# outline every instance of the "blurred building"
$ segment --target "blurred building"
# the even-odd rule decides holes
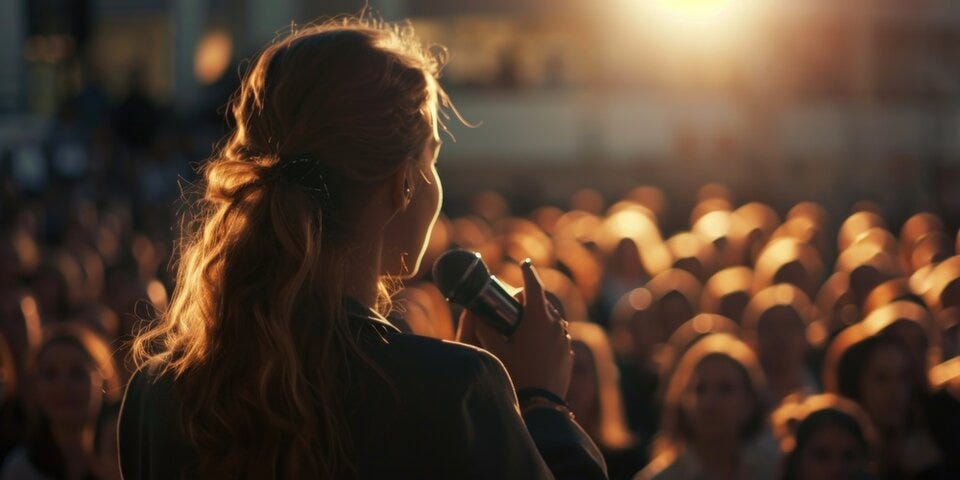
[[[377,0],[369,3],[387,19],[410,18],[422,38],[450,49],[444,81],[463,116],[481,127],[450,126],[458,141],[448,142],[442,159],[449,169],[474,172],[457,187],[464,191],[488,185],[533,194],[504,170],[543,177],[532,192],[549,200],[585,183],[615,192],[638,182],[654,182],[681,190],[708,181],[723,181],[775,204],[813,197],[842,205],[851,198],[871,198],[912,210],[934,206],[959,212],[960,141],[960,3],[952,0],[800,0],[704,0],[696,2],[669,0]],[[0,75],[0,107],[12,118],[42,118],[55,110],[59,98],[86,83],[99,82],[112,97],[120,97],[136,77],[154,97],[182,112],[211,111],[225,99],[245,59],[286,26],[337,13],[358,11],[363,2],[338,0],[33,0],[3,2],[4,39]],[[0,123],[0,137],[10,135],[9,121]]]

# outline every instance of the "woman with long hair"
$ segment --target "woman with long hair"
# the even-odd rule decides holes
[[[29,432],[23,443],[7,456],[0,476],[3,480],[24,479],[94,479],[115,478],[116,463],[103,462],[110,456],[99,451],[100,439],[112,433],[101,428],[103,417],[115,408],[120,398],[121,389],[110,347],[92,331],[79,325],[63,323],[46,326],[43,339],[28,365],[28,380],[36,409],[32,412]]]
[[[644,463],[637,437],[628,429],[622,395],[619,388],[619,372],[607,334],[599,325],[585,321],[575,321],[568,324],[575,358],[568,396],[569,404],[578,421],[598,446],[605,457],[611,479],[630,478]]]
[[[733,479],[774,478],[777,458],[774,444],[765,445],[765,410],[761,396],[766,384],[758,359],[745,343],[730,334],[716,333],[702,338],[684,353],[673,372],[666,389],[660,432],[654,443],[651,463],[636,476],[635,480],[654,479],[728,478]]]
[[[823,373],[825,390],[848,398],[860,404],[870,417],[877,430],[879,438],[879,474],[881,478],[950,478],[943,452],[937,444],[930,427],[931,422],[951,422],[950,418],[928,419],[923,408],[924,395],[927,382],[922,369],[916,367],[917,356],[900,336],[875,332],[874,327],[862,322],[848,328],[835,338],[828,349]]]
[[[798,394],[789,396],[770,416],[784,457],[781,475],[782,480],[865,480],[873,478],[873,466],[877,448],[877,440],[873,425],[866,413],[853,401],[830,393],[803,397]]]
[[[423,49],[411,30],[362,19],[345,19],[299,29],[266,47],[252,64],[231,107],[234,132],[203,169],[204,186],[197,213],[180,242],[176,287],[162,319],[136,339],[134,353],[140,367],[129,386],[119,420],[121,465],[125,478],[543,478],[552,475],[603,478],[603,462],[595,446],[572,419],[564,400],[573,360],[564,321],[548,312],[541,284],[530,262],[524,264],[523,312],[520,326],[508,340],[470,314],[462,318],[458,338],[482,348],[401,333],[388,319],[391,283],[416,275],[443,198],[436,165],[445,108],[456,113],[437,80],[442,58]]]

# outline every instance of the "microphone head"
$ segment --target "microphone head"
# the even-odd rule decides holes
[[[466,306],[476,298],[490,279],[491,275],[479,253],[461,249],[453,249],[444,253],[435,261],[432,271],[434,280],[440,290],[447,300],[462,306]]]

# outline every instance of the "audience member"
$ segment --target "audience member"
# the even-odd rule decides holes
[[[654,459],[634,478],[641,479],[737,478],[773,478],[776,473],[776,456],[773,448],[764,441],[765,411],[762,398],[765,382],[758,360],[749,347],[734,337],[724,334],[713,334],[697,342],[682,357],[668,384],[665,395],[661,428],[653,449]]]
[[[110,473],[118,470],[120,464],[103,464],[98,448],[97,439],[112,432],[102,432],[101,421],[105,410],[115,408],[120,399],[121,388],[109,346],[89,329],[76,324],[58,323],[46,326],[43,341],[32,358],[29,370],[28,383],[36,403],[29,433],[24,442],[7,456],[0,477],[4,480],[55,478],[76,479],[99,478],[117,478]]]

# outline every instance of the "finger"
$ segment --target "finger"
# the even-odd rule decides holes
[[[565,310],[563,305],[560,299],[556,294],[549,290],[544,290],[544,295],[546,299],[549,311],[553,314],[560,318],[565,318]]]
[[[538,274],[530,259],[529,258],[523,262],[522,267],[524,282],[524,303],[525,307],[541,310],[546,302],[543,286]]]

